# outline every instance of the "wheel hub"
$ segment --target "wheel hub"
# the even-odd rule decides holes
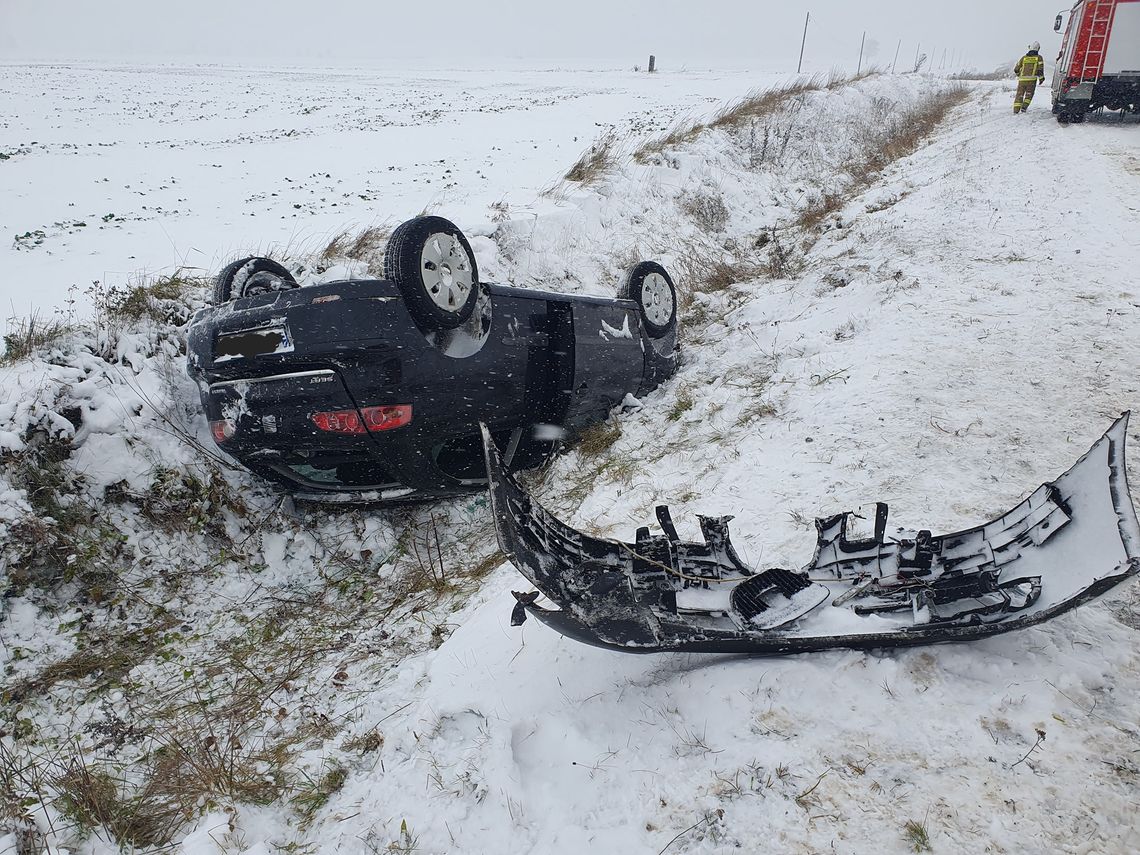
[[[459,311],[465,304],[473,286],[472,265],[470,257],[456,236],[445,233],[434,233],[427,238],[421,253],[421,275],[424,287],[432,302],[442,309],[451,312]]]
[[[643,281],[641,289],[641,305],[647,319],[653,324],[663,327],[668,325],[674,310],[672,293],[668,283],[660,273],[650,273]]]

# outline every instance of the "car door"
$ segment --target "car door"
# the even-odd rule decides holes
[[[601,299],[578,298],[569,303],[573,318],[574,356],[573,379],[566,419],[567,424],[574,427],[603,418],[609,410],[621,403],[627,393],[635,393],[641,384],[644,365],[640,319],[634,304],[624,301]]]

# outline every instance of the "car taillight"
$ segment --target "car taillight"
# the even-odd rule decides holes
[[[314,413],[311,417],[314,424],[322,431],[341,434],[362,434],[366,432],[362,421],[356,410],[339,411]]]
[[[410,423],[412,419],[412,404],[402,405],[379,406],[365,408],[361,411],[364,417],[367,428],[371,431],[383,431],[401,427]]]
[[[360,410],[348,410],[321,412],[312,415],[311,419],[318,429],[327,432],[341,434],[363,434],[367,432],[377,432],[390,430],[409,424],[412,419],[412,404],[367,407]]]
[[[225,418],[220,420],[214,420],[210,422],[211,431],[215,442],[220,444],[233,437],[235,430],[235,423],[231,420]]]

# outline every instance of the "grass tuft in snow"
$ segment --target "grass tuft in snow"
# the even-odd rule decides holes
[[[98,691],[121,682],[122,678],[155,651],[154,639],[158,633],[170,628],[170,624],[159,622],[125,634],[92,639],[89,645],[62,659],[50,664],[33,676],[12,683],[0,696],[6,704],[16,704],[44,693],[59,685],[86,683],[89,691]]]
[[[986,72],[975,69],[967,69],[949,76],[949,80],[962,81],[993,81],[1008,80],[1013,77],[1011,66],[1003,65],[992,71]]]
[[[614,129],[608,129],[584,152],[564,176],[566,180],[586,185],[595,183],[603,177],[606,172],[616,164],[618,156],[618,138]]]
[[[769,400],[755,397],[743,406],[736,420],[736,426],[743,426],[755,421],[771,418],[777,416],[779,411],[775,404]]]
[[[68,436],[37,429],[25,437],[26,448],[0,456],[0,472],[27,497],[28,510],[10,523],[4,551],[8,564],[7,582],[11,591],[20,592],[31,586],[50,589],[63,585],[77,585],[67,593],[81,602],[105,602],[117,599],[120,572],[127,570],[138,557],[124,551],[124,538],[118,530],[118,516],[124,509],[135,508],[148,520],[166,532],[201,533],[216,542],[227,542],[226,519],[244,519],[249,512],[240,494],[231,490],[217,466],[207,457],[200,466],[179,470],[158,465],[151,472],[150,486],[143,492],[133,492],[125,481],[108,486],[100,497],[88,493],[83,475],[71,465],[72,443]],[[77,428],[81,422],[81,413],[64,408]],[[173,581],[178,574],[171,572],[167,581]]]
[[[696,192],[689,194],[684,194],[677,200],[681,209],[702,231],[712,234],[718,234],[724,232],[729,220],[729,211],[724,199],[723,194],[710,192]]]
[[[57,317],[49,318],[34,312],[31,316],[21,319],[12,318],[8,320],[9,331],[3,338],[5,351],[0,360],[0,364],[11,365],[30,358],[38,352],[46,350],[60,343],[62,339],[75,330],[74,326]]]
[[[329,762],[320,777],[314,780],[306,776],[305,782],[298,788],[299,792],[293,798],[293,804],[306,822],[311,822],[314,817],[327,803],[332,797],[342,789],[348,776],[348,769],[339,763]]]
[[[905,193],[893,194],[880,201],[871,203],[865,207],[865,211],[870,214],[878,213],[887,210],[900,202],[907,194]]]
[[[720,110],[706,127],[713,129],[738,127],[754,119],[765,118],[784,106],[787,101],[813,91],[817,91],[824,88],[836,88],[847,83],[847,79],[842,77],[825,79],[818,76],[773,86],[766,90],[752,92],[742,99]]]
[[[450,586],[447,563],[445,559],[438,524],[433,513],[429,513],[428,519],[416,524],[410,524],[405,527],[399,548],[413,560],[417,571],[413,576],[416,585],[439,594],[446,592]]]
[[[188,276],[182,270],[168,276],[161,276],[126,287],[96,285],[88,290],[98,317],[117,324],[136,324],[145,319],[149,319],[155,323],[179,326],[187,322],[191,311],[190,300],[193,293],[207,284],[203,278]]]
[[[121,845],[148,847],[166,844],[186,817],[183,807],[147,786],[133,786],[128,780],[105,769],[92,769],[77,755],[62,764],[51,785],[58,794],[52,805],[81,829],[88,830],[106,829]]]
[[[250,513],[241,496],[233,491],[216,468],[204,465],[200,471],[156,466],[151,475],[151,483],[143,494],[132,494],[126,484],[114,485],[108,489],[106,499],[133,503],[144,517],[166,532],[192,531],[205,532],[219,540],[225,539],[225,515],[244,520]]]
[[[52,585],[58,582],[79,582],[79,598],[100,602],[113,584],[114,572],[99,556],[121,544],[113,525],[97,517],[90,502],[82,496],[83,478],[68,465],[72,450],[71,439],[61,430],[54,432],[37,428],[25,437],[25,448],[0,455],[0,471],[13,486],[24,491],[28,508],[9,523],[3,551],[7,566],[6,580],[9,591],[16,593],[31,585]],[[78,412],[67,412],[77,424],[80,420]]]
[[[682,239],[678,243],[674,264],[677,274],[679,303],[683,307],[686,327],[692,329],[700,327],[706,319],[704,306],[694,299],[696,294],[713,295],[728,291],[735,286],[762,279],[781,280],[796,278],[806,266],[803,254],[796,248],[787,244],[773,228],[762,232],[754,239],[740,241],[730,240],[721,245],[700,237]]]
[[[186,324],[195,308],[203,304],[207,280],[179,271],[171,275],[141,278],[126,286],[108,286],[97,280],[84,291],[94,311],[92,321],[82,324],[75,320],[74,307],[79,302],[77,286],[71,289],[67,310],[57,310],[57,317],[49,319],[35,313],[24,319],[8,318],[9,331],[4,337],[5,352],[0,359],[0,365],[13,365],[56,350],[69,352],[85,344],[93,351],[107,357],[113,355],[123,334],[144,329],[169,331]]]
[[[806,230],[817,228],[825,219],[841,210],[845,200],[837,193],[823,193],[815,196],[799,214],[796,223],[798,227]]]
[[[645,462],[636,452],[617,446],[623,435],[621,424],[615,417],[605,422],[586,427],[578,433],[573,444],[567,447],[565,453],[573,458],[574,463],[567,479],[559,485],[555,494],[544,496],[544,500],[555,513],[574,513],[587,495],[603,480],[629,484]],[[542,493],[541,488],[559,468],[555,462],[541,472],[536,472],[526,476],[529,488],[537,493]]]
[[[903,838],[912,851],[916,853],[929,852],[933,851],[925,821],[921,822],[913,820],[908,820],[903,827]]]
[[[679,301],[682,308],[688,310],[692,304],[694,294],[713,294],[725,291],[734,285],[760,278],[765,271],[761,256],[750,257],[747,253],[709,246],[696,240],[687,240],[680,246],[675,263],[680,285]],[[694,320],[690,311],[686,313],[686,323],[691,326]]]
[[[391,230],[385,225],[366,227],[355,234],[346,230],[336,233],[316,255],[317,266],[326,268],[333,263],[343,259],[347,259],[366,263],[370,270],[378,271],[382,270],[384,253]]]
[[[17,756],[9,747],[6,734],[0,740],[0,837],[9,833],[15,841],[15,855],[36,855],[48,851],[44,833],[39,830],[32,812],[40,805],[23,795],[29,790],[44,786],[43,771],[37,763]]]
[[[622,430],[618,422],[612,420],[590,426],[581,431],[575,448],[583,458],[595,458],[609,450],[622,436]]]
[[[691,389],[683,388],[678,390],[676,400],[666,416],[667,421],[679,421],[688,411],[692,409],[695,403],[695,399]]]
[[[345,751],[358,753],[362,755],[374,752],[383,747],[384,741],[384,736],[375,727],[366,732],[346,740],[341,747]]]
[[[765,274],[772,279],[790,279],[800,274],[806,265],[801,253],[797,254],[795,250],[787,246],[782,242],[776,229],[772,228],[768,241],[758,241],[758,245],[766,249],[766,254],[763,264]]]

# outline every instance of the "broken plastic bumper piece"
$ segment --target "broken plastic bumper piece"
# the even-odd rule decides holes
[[[499,543],[514,565],[538,590],[517,594],[511,624],[520,625],[530,614],[562,634],[591,645],[628,652],[678,651],[771,654],[788,654],[842,647],[864,649],[976,639],[1034,625],[1081,605],[1140,572],[1140,527],[1129,494],[1125,469],[1126,412],[1067,473],[1038,488],[1008,513],[975,528],[936,537],[928,529],[887,536],[887,505],[878,503],[873,537],[849,539],[850,513],[818,520],[815,556],[803,570],[753,569],[741,560],[729,540],[728,518],[699,517],[704,543],[680,541],[666,507],[656,508],[661,535],[639,528],[634,544],[592,537],[565,525],[533,500],[506,470],[487,429],[482,429],[491,501]]]

